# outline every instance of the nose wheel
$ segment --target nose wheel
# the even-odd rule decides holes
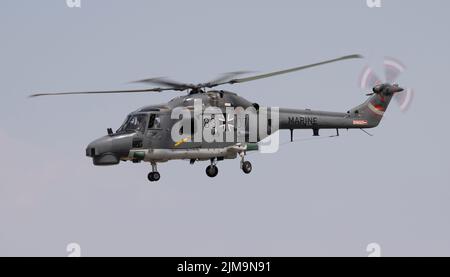
[[[245,161],[244,156],[245,158],[245,153],[242,153],[240,154],[241,158],[241,167],[242,171],[246,174],[249,174],[252,170],[252,165],[249,161]]]
[[[211,165],[210,165],[206,168],[206,172],[207,176],[212,178],[217,176],[218,174],[218,167],[216,165],[216,160],[214,159],[211,160]]]
[[[248,161],[244,161],[242,164],[242,169],[245,174],[249,174],[252,170],[252,164]]]
[[[156,163],[152,163],[152,173],[151,171],[148,175],[148,180],[151,182],[155,182],[160,180],[160,174],[157,170],[157,166]]]

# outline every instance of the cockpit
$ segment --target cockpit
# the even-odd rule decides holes
[[[121,126],[115,133],[124,133],[141,132],[145,132],[146,126],[149,129],[161,129],[161,124],[160,115],[155,113],[149,114],[151,115],[145,114],[136,114],[128,115],[124,122]]]
[[[116,132],[117,133],[127,133],[139,131],[144,133],[146,125],[147,124],[148,116],[147,114],[135,114],[133,115],[129,115],[126,119],[122,125]]]

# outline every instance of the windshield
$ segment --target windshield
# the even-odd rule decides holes
[[[142,132],[145,130],[147,119],[147,115],[143,114],[139,114],[137,115],[131,115],[127,117],[125,121],[122,125],[117,131],[117,133],[126,132],[133,132],[138,131]]]

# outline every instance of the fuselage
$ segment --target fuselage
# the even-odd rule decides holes
[[[197,93],[177,97],[165,104],[145,106],[129,114],[120,129],[94,141],[86,148],[86,155],[93,158],[94,164],[99,165],[112,165],[124,161],[138,161],[162,162],[174,159],[204,160],[213,159],[229,159],[234,158],[242,152],[257,149],[257,143],[279,130],[312,129],[314,135],[319,135],[319,129],[334,129],[371,128],[377,126],[383,114],[377,114],[366,107],[380,101],[379,96],[373,96],[361,105],[346,112],[337,112],[317,111],[305,109],[269,108],[262,107],[239,96],[234,93],[220,90]],[[209,140],[202,135],[214,133],[217,137],[219,130],[222,139]],[[178,111],[183,111],[192,117],[188,119],[183,118]],[[390,100],[382,97],[386,107]],[[211,107],[216,113],[207,112]],[[196,114],[200,110],[201,115]],[[261,116],[265,113],[266,117]]]

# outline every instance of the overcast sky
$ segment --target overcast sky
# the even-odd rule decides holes
[[[450,189],[448,111],[448,77],[450,72],[449,1],[383,0],[381,8],[368,8],[365,0],[273,1],[155,1],[81,0],[81,8],[68,8],[64,0],[35,1],[5,0],[0,10],[0,154],[0,256],[67,256],[66,245],[72,241],[80,244],[82,256],[117,255],[142,256],[242,256],[367,256],[366,245],[378,242],[383,256],[414,255],[450,255]],[[207,163],[190,164],[186,161],[175,161],[159,165],[162,180],[153,184],[146,180],[151,165],[124,163],[110,167],[95,167],[84,154],[88,142],[106,134],[107,127],[117,128],[128,113],[144,105],[167,102],[178,93],[54,97],[27,99],[32,92],[139,88],[126,82],[146,77],[165,76],[188,82],[203,82],[223,72],[246,70],[264,72],[310,63],[354,53],[364,54],[365,60],[347,61],[260,81],[225,87],[260,105],[344,111],[364,101],[366,97],[356,83],[364,66],[370,65],[382,76],[383,56],[395,57],[408,67],[397,82],[416,91],[414,102],[407,113],[401,113],[394,101],[379,127],[370,131],[373,138],[357,130],[341,132],[340,138],[324,139],[333,132],[322,131],[323,138],[311,140],[312,131],[297,131],[296,138],[306,140],[285,145],[275,154],[254,154],[247,157],[253,163],[253,172],[247,176],[240,171],[238,159],[219,162],[219,175],[212,180],[204,172]],[[280,139],[289,140],[287,131]]]

